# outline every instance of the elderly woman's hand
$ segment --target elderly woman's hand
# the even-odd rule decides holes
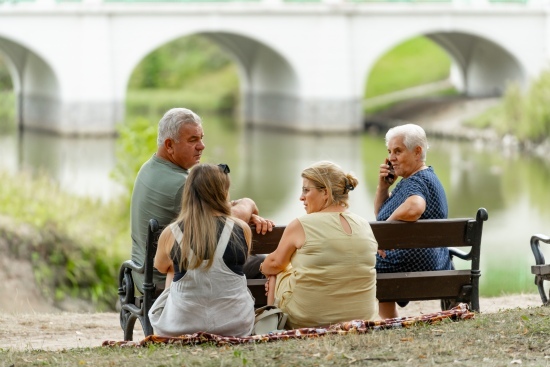
[[[385,162],[385,163],[380,165],[379,176],[379,182],[385,184],[385,186],[391,186],[395,181],[396,177],[395,172],[391,163],[387,158]]]

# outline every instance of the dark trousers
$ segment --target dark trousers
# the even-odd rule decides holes
[[[267,255],[264,254],[260,255],[253,255],[249,256],[243,267],[243,271],[247,279],[261,279],[265,278],[259,269],[261,264],[265,259]]]

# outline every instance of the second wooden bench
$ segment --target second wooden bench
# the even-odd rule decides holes
[[[458,302],[468,303],[473,311],[480,312],[479,299],[480,256],[483,223],[489,217],[485,208],[479,208],[475,218],[421,220],[414,222],[388,221],[374,221],[370,223],[380,249],[406,249],[448,247],[452,256],[469,261],[470,269],[462,270],[428,271],[393,273],[377,273],[377,297],[380,302],[399,301],[442,300],[442,307],[447,308]],[[252,254],[268,254],[275,251],[285,227],[277,226],[273,231],[264,235],[257,235],[254,230]],[[266,299],[263,279],[249,279],[247,283],[250,290],[255,299],[255,307],[266,305]],[[469,252],[459,251],[456,247],[469,247]]]

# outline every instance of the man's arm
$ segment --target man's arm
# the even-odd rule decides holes
[[[232,201],[231,202],[231,212],[233,216],[240,219],[249,224],[256,226],[257,233],[265,234],[266,232],[271,231],[274,226],[274,222],[270,220],[263,218],[258,215],[258,209],[255,203],[252,199],[248,198],[244,198]]]

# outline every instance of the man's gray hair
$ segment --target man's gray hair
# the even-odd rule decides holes
[[[390,140],[396,137],[403,137],[403,142],[406,147],[409,151],[413,150],[416,146],[420,146],[422,149],[422,153],[421,158],[425,163],[427,151],[429,148],[427,138],[425,132],[423,128],[415,124],[407,124],[403,125],[397,126],[388,130],[385,137],[386,148]]]
[[[177,142],[178,142],[179,132],[182,125],[187,124],[193,124],[200,125],[202,124],[202,120],[197,114],[190,110],[185,108],[173,108],[166,112],[159,122],[158,127],[157,146],[162,146],[165,140],[169,138]]]

